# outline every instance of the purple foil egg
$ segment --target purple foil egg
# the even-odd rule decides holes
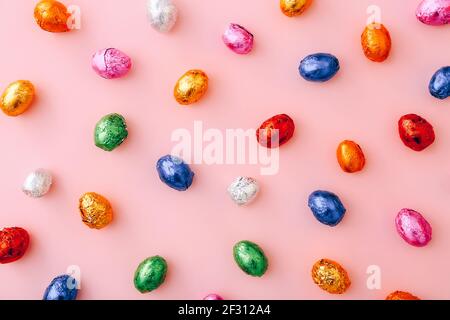
[[[130,57],[124,53],[117,49],[113,48],[108,48],[99,51],[95,53],[92,59],[92,67],[97,74],[106,79],[112,79],[119,78],[124,76],[128,73],[131,68],[132,64]]]
[[[223,34],[222,38],[226,46],[234,52],[238,54],[248,54],[252,50],[253,46],[253,40],[254,36],[248,31],[243,27],[237,24],[231,23],[227,28]]]
[[[214,294],[210,294],[206,296],[203,300],[223,300],[223,299],[220,295]]]
[[[439,25],[444,25],[450,22],[450,0],[423,0],[418,7],[416,12],[416,16],[418,20],[425,24],[430,25],[438,26]]]
[[[424,217],[419,213],[411,209],[403,208],[397,215],[395,221],[397,231],[402,238],[408,243],[413,246],[422,247],[428,244],[432,237],[432,229],[430,225]]]

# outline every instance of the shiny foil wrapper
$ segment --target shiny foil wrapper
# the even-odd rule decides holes
[[[115,113],[109,114],[101,118],[97,123],[94,132],[94,141],[96,146],[106,151],[111,151],[113,150],[123,143],[123,142],[128,136],[128,132],[126,123],[124,118],[122,115]]]
[[[444,25],[450,23],[450,0],[423,0],[419,5],[416,11],[416,16],[418,20],[425,24],[435,26]]]
[[[340,69],[340,64],[339,59],[335,56],[331,54],[327,53],[314,53],[316,54],[311,54],[302,59],[300,63],[298,68],[300,76],[304,79],[311,82],[325,82],[330,80],[337,74]]]
[[[29,246],[30,238],[28,233],[25,229],[18,227],[11,227],[0,230],[0,264],[4,264],[13,262],[19,259],[24,255],[27,250]]]
[[[397,231],[402,238],[409,244],[413,246],[420,247],[426,246],[432,238],[432,227],[424,217],[418,212],[411,209],[404,208],[396,215],[395,223]]]
[[[24,80],[19,80],[10,84],[5,90],[2,95],[0,99],[0,106],[2,110],[6,115],[11,116],[17,116],[25,112],[29,108],[33,101],[35,97],[35,89],[33,85],[30,81]]]
[[[134,285],[137,290],[141,293],[145,293],[150,292],[156,289],[162,285],[165,280],[168,267],[166,260],[160,256],[154,256],[146,259],[141,262],[137,268],[134,275]]]
[[[381,62],[385,61],[388,57],[392,46],[390,34],[383,24],[376,23],[372,23],[367,26],[361,36],[361,42],[364,53],[367,58],[372,61],[377,62]]]
[[[227,190],[231,198],[236,204],[241,205],[245,205],[253,201],[257,194],[259,190],[258,184],[256,180],[250,177],[237,177],[230,185]]]
[[[174,96],[177,102],[182,105],[187,105],[192,104],[198,101],[203,97],[206,92],[208,88],[208,77],[204,71],[198,70],[189,70],[178,80],[175,86],[174,91]]]
[[[432,144],[435,140],[435,135],[433,127],[428,121],[418,115],[414,114],[408,114],[401,117],[398,122],[398,128],[400,137],[402,141],[406,146],[415,151],[421,151],[425,149]]]
[[[432,77],[429,84],[429,90],[430,94],[434,97],[442,100],[447,99],[450,95],[450,66],[445,66],[436,71]]]
[[[93,55],[91,65],[93,69],[97,74],[106,79],[113,79],[120,78],[126,75],[130,70],[132,66],[132,62],[130,57],[121,51],[115,48],[107,48],[97,52]]]
[[[343,171],[350,173],[361,171],[364,167],[365,163],[365,157],[363,152],[360,146],[356,143],[352,141],[348,140],[343,140],[339,145],[336,153],[338,162]]]
[[[247,30],[243,27],[235,23],[231,23],[227,28],[224,33],[222,37],[223,41],[228,48],[234,52],[238,54],[246,54],[250,53],[253,47],[254,35]]]
[[[314,264],[312,270],[312,277],[314,282],[322,289],[332,294],[342,294],[348,289],[351,284],[351,282],[345,269],[341,265],[334,261],[327,259],[321,259]]]
[[[203,300],[224,300],[220,295],[216,294],[210,294],[205,297],[204,298]]]
[[[288,115],[284,114],[280,114],[272,117],[263,122],[260,126],[256,133],[257,140],[260,145],[264,147],[271,148],[276,148],[286,143],[291,139],[293,135],[295,130],[295,126],[294,122]]]
[[[385,300],[419,300],[421,299],[415,296],[410,293],[402,291],[395,291],[388,295]]]
[[[46,289],[43,296],[43,300],[76,300],[78,292],[78,287],[76,279],[68,275],[61,275],[54,278]]]
[[[300,15],[306,10],[307,10],[312,3],[312,0],[280,0],[280,8],[283,13],[284,14],[289,17],[299,16]]]
[[[67,23],[70,15],[65,5],[60,2],[52,0],[44,0],[39,2],[36,6],[34,10],[34,16],[37,23],[43,30],[50,32],[58,33],[62,32],[66,32],[70,30]]]
[[[257,244],[247,240],[243,240],[235,244],[233,248],[233,254],[235,261],[241,270],[250,276],[259,277],[263,276],[267,270],[268,266],[268,260],[263,250]]]
[[[50,172],[46,170],[42,169],[37,169],[29,174],[26,178],[22,186],[22,191],[28,196],[36,198],[44,196],[49,191],[52,184],[52,176]]]
[[[81,197],[79,201],[79,209],[81,214],[82,220],[88,227],[96,229],[100,229],[108,225],[112,221],[113,217],[113,211],[111,206],[109,202],[106,198],[99,194],[92,192],[88,192]]]
[[[156,30],[160,32],[167,32],[171,30],[177,21],[178,13],[177,7],[173,4],[172,0],[148,0],[147,5],[147,16],[150,23],[152,27]]]

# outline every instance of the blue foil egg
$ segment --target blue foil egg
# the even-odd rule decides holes
[[[156,168],[160,177],[161,181],[170,187],[176,190],[180,191],[184,191],[189,188],[193,181],[194,174],[191,170],[189,166],[181,159],[175,156],[167,155],[160,158],[157,163]]]
[[[312,54],[304,58],[300,63],[299,70],[300,74],[305,80],[315,82],[324,82],[329,80],[334,77],[340,68],[339,61],[336,57],[330,54],[326,53],[315,53],[317,54]]]
[[[72,277],[68,275],[60,275],[53,279],[50,284],[46,289],[42,300],[75,300],[78,292],[76,280]]]
[[[445,99],[450,96],[450,66],[446,66],[439,69],[433,76],[430,82],[429,87],[430,94],[435,97],[439,99]]]
[[[331,226],[336,226],[343,218],[345,214],[346,210],[338,196],[331,192],[318,190],[311,193],[308,199],[308,205],[316,219],[320,222],[326,225]]]

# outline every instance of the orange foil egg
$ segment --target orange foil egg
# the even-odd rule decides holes
[[[68,26],[68,19],[70,18],[70,14],[67,9],[65,5],[57,1],[53,0],[43,0],[38,3],[35,8],[34,12],[34,16],[37,23],[42,29],[49,32],[53,32],[57,33],[62,32],[66,32],[70,30]]]
[[[362,150],[358,144],[352,141],[348,140],[343,140],[339,145],[337,149],[337,159],[339,164],[343,171],[350,173],[357,172],[362,170],[365,164],[365,158],[364,154]]]
[[[193,104],[202,98],[206,92],[208,88],[208,78],[205,72],[198,70],[189,70],[178,80],[175,86],[174,91],[174,96],[178,103],[185,105]]]
[[[311,5],[312,1],[313,0],[280,0],[280,8],[283,13],[284,14],[289,17],[292,17],[300,15]]]
[[[341,265],[334,261],[327,259],[321,259],[314,264],[312,270],[312,277],[314,282],[322,289],[332,294],[342,294],[348,289],[351,284],[349,277],[345,269]]]
[[[388,30],[384,26],[383,24],[375,23],[367,25],[361,37],[361,42],[364,53],[367,58],[373,61],[378,62],[382,62],[388,58],[391,48],[391,38]]]
[[[419,300],[421,299],[407,292],[400,291],[396,291],[394,292],[393,292],[386,297],[386,300]]]
[[[87,226],[91,228],[100,229],[108,225],[112,221],[113,217],[113,213],[112,208],[109,202],[106,198],[99,194],[92,192],[88,192],[81,197],[79,201],[79,209],[81,214],[82,220]]]
[[[6,115],[11,116],[17,116],[25,112],[29,108],[32,103],[35,96],[35,90],[33,85],[30,81],[24,80],[19,80],[10,84],[5,90],[0,99],[0,106],[2,110]]]

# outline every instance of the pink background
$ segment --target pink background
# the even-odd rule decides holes
[[[23,259],[0,267],[0,298],[40,299],[47,284],[71,264],[81,267],[81,299],[200,299],[213,291],[229,299],[382,299],[393,290],[405,290],[427,299],[450,298],[450,231],[450,213],[447,204],[450,192],[450,103],[432,98],[426,89],[430,78],[439,67],[450,64],[450,27],[426,27],[414,18],[418,0],[353,0],[349,1],[317,0],[303,16],[289,19],[280,12],[277,0],[174,0],[181,11],[178,22],[170,34],[158,34],[146,20],[146,0],[84,0],[64,1],[82,7],[82,29],[65,34],[50,34],[39,29],[33,18],[34,0],[0,1],[0,89],[18,79],[30,79],[36,86],[38,97],[31,110],[16,118],[0,115],[0,192],[1,198],[0,227],[21,226],[30,231],[32,244]],[[259,177],[259,165],[193,165],[196,176],[193,186],[185,193],[176,192],[159,181],[154,165],[159,157],[171,152],[171,131],[180,128],[193,129],[193,121],[202,120],[205,128],[254,128],[270,116],[287,112],[298,126],[294,138],[280,150],[280,174]],[[363,57],[359,37],[367,21],[366,8],[373,3],[382,8],[382,21],[390,31],[394,46],[389,60],[379,65]],[[397,120],[405,113],[417,113],[435,125],[436,143],[420,154],[404,147],[397,134]],[[395,232],[394,217],[403,206],[420,211],[433,226],[433,241],[425,248],[410,247]],[[342,296],[332,296],[319,289],[311,280],[310,271],[315,260],[325,257],[338,261],[348,270],[353,286]],[[348,210],[341,225],[331,229],[315,221],[307,205],[307,196],[318,188],[338,193]],[[80,195],[91,190],[109,197],[115,211],[115,222],[98,232],[82,224],[77,206]],[[111,154],[93,146],[93,129],[100,116],[113,112],[124,114],[129,126],[129,139]],[[131,56],[135,65],[126,79],[103,80],[90,69],[91,54],[106,47],[117,47]],[[315,52],[331,52],[341,59],[341,72],[331,81],[320,85],[301,80],[296,69],[301,58]],[[178,106],[171,93],[178,76],[193,68],[201,68],[210,76],[210,90],[198,104],[187,107]],[[140,260],[158,254],[166,258],[170,268],[165,284],[152,293],[142,295],[133,287],[133,274]],[[263,278],[248,277],[233,263],[232,246],[243,238],[254,241],[264,249],[271,264]],[[341,171],[335,158],[335,148],[343,138],[357,141],[366,153],[367,165],[363,172],[350,175]],[[255,176],[263,187],[259,198],[249,207],[239,208],[226,195],[226,186],[238,175]],[[255,34],[255,50],[248,56],[238,56],[225,47],[220,36],[228,22],[240,23]],[[50,193],[41,199],[28,198],[19,189],[28,172],[40,167],[53,171],[55,183]],[[381,290],[366,289],[367,266],[378,265],[381,269]]]

